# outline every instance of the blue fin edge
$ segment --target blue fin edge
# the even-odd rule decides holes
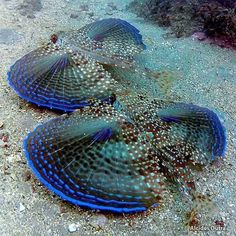
[[[136,42],[143,47],[144,51],[145,49],[146,51],[147,47],[143,42],[143,39],[141,33],[140,35],[140,30],[139,30],[134,26],[130,23],[122,19],[118,18],[106,18],[99,21],[110,20],[115,20],[120,22],[123,26],[128,27],[126,28],[130,30],[129,31],[134,33],[136,37]],[[92,22],[95,23],[97,22]]]
[[[219,136],[220,136],[221,141],[223,144],[221,149],[216,151],[216,153],[215,154],[213,149],[212,151],[212,156],[214,161],[216,155],[217,156],[224,157],[226,152],[227,146],[227,134],[226,129],[222,123],[219,117],[216,113],[216,112],[213,111],[206,108],[208,110],[211,112],[212,116],[214,116],[215,126],[220,134]]]
[[[23,150],[27,160],[27,162],[29,166],[32,170],[35,175],[41,183],[47,187],[50,191],[55,193],[57,195],[62,199],[71,203],[78,206],[87,208],[92,209],[106,211],[116,213],[132,213],[141,212],[147,210],[147,207],[143,207],[125,208],[120,208],[105,206],[88,203],[82,201],[76,200],[70,197],[69,197],[57,189],[55,188],[48,182],[44,179],[35,167],[31,159],[30,160],[30,155],[27,150],[27,145],[29,137],[32,133],[30,131],[23,142]],[[35,130],[43,125],[41,124],[37,126],[34,130]],[[47,121],[53,120],[54,118]],[[155,206],[158,204],[154,204]]]
[[[90,104],[85,101],[84,102],[84,103],[74,105],[66,106],[54,105],[50,104],[45,104],[35,101],[34,101],[23,95],[18,91],[12,82],[11,77],[11,71],[15,63],[12,65],[11,65],[10,69],[7,73],[7,79],[8,83],[10,86],[19,97],[26,101],[30,103],[35,104],[40,107],[48,108],[52,110],[56,110],[66,112],[72,112],[76,110],[77,109],[83,108],[87,106],[90,106]],[[105,98],[107,99],[101,100],[104,101],[109,100],[109,98]],[[60,101],[59,99],[58,101]]]
[[[223,144],[220,149],[216,150],[214,150],[215,146],[216,145],[212,146],[212,160],[216,160],[214,159],[218,156],[223,158],[225,155],[227,147],[227,139],[226,130],[221,121],[219,117],[216,112],[210,109],[196,105],[189,103],[191,104],[182,103],[177,104],[180,105],[186,106],[186,105],[190,106],[195,109],[196,108],[205,111],[209,118],[211,118],[213,125],[217,131],[219,135],[218,136],[220,139],[220,143]],[[163,121],[179,123],[182,120],[177,117],[173,116],[163,116],[160,118],[164,120]]]

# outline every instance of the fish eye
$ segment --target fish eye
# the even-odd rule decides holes
[[[52,34],[50,38],[51,42],[55,44],[57,42],[58,38],[59,37],[55,34]]]

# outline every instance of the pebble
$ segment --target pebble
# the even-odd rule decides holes
[[[0,195],[0,203],[1,207],[6,201],[6,198],[4,196]]]
[[[59,206],[58,206],[54,204],[44,203],[42,206],[42,211],[46,219],[46,217],[47,217],[51,219],[55,218],[60,212],[60,210]]]
[[[31,171],[27,170],[28,171],[25,171],[22,175],[23,180],[25,181],[29,181],[30,180],[32,176]]]
[[[118,9],[114,2],[111,2],[106,5],[112,9],[110,10],[116,11],[114,10],[118,10]]]
[[[80,7],[81,11],[89,11],[89,5],[87,4],[81,4]]]
[[[68,231],[72,233],[72,232],[76,232],[78,227],[77,224],[73,223],[68,226]]]
[[[9,144],[0,139],[0,148],[5,148],[9,146]]]
[[[79,17],[80,16],[76,13],[72,13],[70,16],[70,18],[75,19]]]
[[[25,211],[26,208],[25,207],[21,202],[19,205],[19,211],[21,212]]]
[[[8,142],[9,137],[9,133],[5,131],[0,131],[0,139],[4,142]]]
[[[107,217],[104,215],[101,214],[93,217],[92,218],[90,223],[93,227],[98,228],[103,228],[107,225],[108,221]]]

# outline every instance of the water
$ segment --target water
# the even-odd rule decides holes
[[[236,106],[235,101],[236,81],[236,53],[231,47],[223,48],[215,40],[216,36],[222,40],[219,35],[214,35],[214,45],[212,39],[200,41],[192,34],[201,30],[202,26],[192,21],[182,22],[181,35],[172,34],[180,23],[172,19],[169,27],[163,27],[153,21],[147,11],[145,15],[126,9],[131,1],[126,0],[114,1],[103,0],[97,1],[60,0],[55,2],[49,0],[39,1],[24,1],[23,5],[19,1],[13,0],[8,1],[0,0],[0,50],[1,54],[0,77],[0,124],[4,124],[0,129],[2,136],[9,133],[8,147],[0,147],[1,165],[0,180],[0,196],[2,204],[0,211],[0,235],[67,235],[69,225],[73,223],[80,226],[75,230],[81,234],[139,235],[188,235],[188,229],[185,225],[185,215],[190,210],[188,204],[183,203],[181,195],[177,196],[166,195],[164,206],[157,210],[150,211],[148,216],[140,214],[134,217],[130,216],[118,216],[110,214],[104,214],[108,221],[101,229],[91,226],[90,221],[104,213],[99,213],[78,208],[63,202],[57,197],[49,193],[32,179],[26,181],[24,176],[28,169],[22,149],[22,140],[34,125],[60,115],[51,111],[31,105],[19,98],[7,84],[6,75],[11,65],[19,58],[48,41],[53,33],[79,28],[96,20],[113,17],[126,20],[140,30],[147,48],[141,60],[144,65],[154,71],[160,71],[174,74],[176,78],[170,92],[168,99],[190,103],[206,107],[217,113],[226,129],[228,146],[224,163],[217,167],[213,166],[198,175],[197,188],[199,192],[210,192],[216,208],[210,217],[202,211],[201,225],[204,225],[204,217],[207,218],[207,226],[214,225],[216,220],[222,220],[225,225],[225,232],[208,229],[203,235],[235,235],[235,199],[236,195],[235,182],[235,136]],[[180,17],[176,8],[168,13]],[[18,207],[21,203],[27,208],[22,212]],[[182,30],[189,25],[193,25],[187,30]],[[191,8],[185,8],[183,15]],[[50,207],[45,210],[45,205]]]

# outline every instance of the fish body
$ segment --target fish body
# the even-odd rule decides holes
[[[197,106],[181,103],[158,101],[153,101],[149,104],[145,102],[144,106],[135,107],[114,106],[98,101],[94,106],[83,108],[70,114],[52,120],[38,127],[28,135],[24,142],[24,149],[29,164],[38,178],[51,190],[62,198],[80,206],[96,209],[121,213],[131,213],[146,210],[150,207],[160,204],[167,182],[172,181],[187,194],[192,194],[195,190],[195,184],[193,174],[193,165],[200,164],[205,166],[210,164],[216,156],[223,156],[226,144],[225,131],[216,114],[209,110]]]
[[[162,76],[137,64],[135,59],[146,47],[138,30],[126,21],[111,18],[92,23],[78,30],[53,35],[50,42],[22,57],[11,68],[8,74],[9,83],[19,96],[28,101],[38,105],[71,113],[51,120],[37,127],[24,139],[24,151],[29,165],[35,174],[44,185],[63,199],[79,206],[120,213],[129,213],[143,211],[160,203],[167,182],[175,183],[186,193],[194,196],[195,186],[193,173],[195,165],[207,166],[218,157],[225,156],[226,140],[225,130],[217,115],[209,109],[190,104],[168,100],[168,93],[173,80],[171,76]]]

